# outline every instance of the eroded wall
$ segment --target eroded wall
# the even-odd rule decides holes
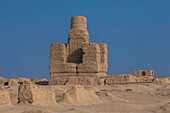
[[[135,70],[134,72],[134,76],[141,77],[154,77],[154,70]]]
[[[93,77],[102,76],[106,76],[107,66],[108,68],[107,57],[107,44],[103,44],[91,43],[89,41],[89,34],[87,28],[87,21],[85,17],[81,16],[73,16],[71,20],[71,25],[70,29],[68,33],[68,43],[66,44],[53,44],[51,45],[50,54],[50,72],[51,78],[50,82],[52,85],[54,80],[54,84],[57,78],[55,77],[64,77],[81,76],[86,77],[88,76]]]

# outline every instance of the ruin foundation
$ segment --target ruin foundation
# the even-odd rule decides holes
[[[53,85],[58,84],[62,85],[69,84],[77,84],[84,83],[82,84],[87,85],[100,84],[100,79],[98,79],[98,78],[106,76],[106,72],[108,67],[107,56],[107,44],[103,44],[91,43],[89,41],[89,34],[87,28],[87,21],[85,17],[81,16],[75,16],[71,18],[71,25],[70,29],[68,33],[68,43],[66,44],[52,44],[50,50],[50,80],[49,84]]]

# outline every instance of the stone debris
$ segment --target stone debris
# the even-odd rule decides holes
[[[87,85],[87,86],[78,85],[72,86],[71,87],[67,89],[66,87],[64,88],[60,87],[62,86],[54,87],[47,87],[35,85],[31,83],[27,82],[25,82],[19,86],[18,95],[18,103],[21,103],[39,105],[46,104],[55,105],[56,103],[73,105],[77,106],[82,105],[87,105],[98,104],[107,102],[112,101],[123,101],[125,100],[116,97],[109,93],[99,91],[96,87],[90,86]]]

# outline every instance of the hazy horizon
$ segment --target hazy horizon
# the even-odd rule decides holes
[[[170,51],[169,53],[170,45],[170,1],[166,0],[163,1],[159,0],[128,0],[109,0],[105,1],[101,0],[86,1],[82,0],[81,2],[77,0],[68,1],[64,0],[58,1],[54,0],[46,1],[47,0],[35,1],[32,0],[28,1],[17,1],[10,0],[6,1],[0,1],[0,67],[0,76],[7,77],[28,77],[32,78],[37,77],[44,77],[49,78],[49,59],[50,45],[53,43],[67,43],[68,33],[70,26],[70,17],[79,15],[87,17],[88,27],[87,26],[90,36],[90,42],[103,43],[108,43],[108,63],[109,61],[108,75],[125,74],[133,74],[134,70],[147,70],[154,69],[156,76],[170,76]]]

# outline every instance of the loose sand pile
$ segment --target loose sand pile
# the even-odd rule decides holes
[[[87,90],[82,86],[77,86],[73,87],[74,88],[68,90],[63,96],[63,99],[61,101],[68,104],[77,105],[84,105],[95,104],[102,103],[102,102],[99,98],[95,93],[93,90]]]
[[[87,88],[86,86],[86,88],[83,86],[78,85],[76,86],[75,86],[71,89],[67,90],[67,91],[63,96],[61,100],[62,103],[64,103],[78,106],[83,105],[87,105],[98,104],[110,101],[118,101],[116,100],[122,101],[122,99],[120,99],[116,97],[115,98],[112,94],[108,93],[100,92],[98,91],[97,93],[94,89],[96,88]]]

